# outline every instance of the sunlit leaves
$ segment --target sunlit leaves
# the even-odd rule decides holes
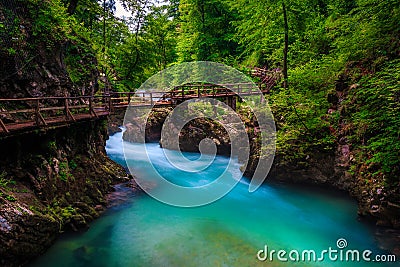
[[[179,61],[207,60],[214,61],[223,61],[224,58],[236,53],[236,43],[232,40],[233,32],[233,28],[230,23],[233,19],[234,15],[228,8],[224,1],[210,0],[181,0],[179,6],[180,20],[177,28],[178,32],[178,43],[177,50],[179,57]]]
[[[356,91],[351,93],[356,96],[356,109],[352,116],[353,122],[356,127],[356,134],[364,143],[360,144],[369,156],[365,163],[368,164],[375,163],[379,165],[384,173],[389,174],[390,179],[398,176],[400,172],[400,81],[400,61],[396,60],[388,64],[380,71],[373,75],[365,76],[360,82],[360,88]],[[365,127],[360,126],[365,125]]]

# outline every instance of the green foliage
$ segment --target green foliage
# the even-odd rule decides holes
[[[336,141],[336,129],[345,121],[354,132],[349,138],[355,150],[360,149],[360,153],[355,158],[355,164],[364,164],[373,175],[384,174],[387,180],[395,184],[399,176],[399,85],[398,62],[395,60],[385,65],[386,61],[398,58],[399,52],[399,30],[400,2],[392,0],[382,1],[371,0],[337,1],[333,0],[313,1],[288,0],[284,1],[238,1],[229,1],[230,9],[238,14],[237,19],[231,23],[236,27],[235,39],[242,47],[244,52],[241,56],[244,64],[254,66],[281,67],[283,52],[283,18],[281,5],[285,1],[287,7],[289,23],[289,90],[275,89],[268,98],[275,116],[278,131],[277,140],[277,150],[287,162],[298,162],[314,149],[332,151]],[[327,115],[330,105],[327,101],[327,95],[334,90],[337,76],[345,71],[350,78],[350,82],[361,84],[359,88],[350,92],[342,112],[334,111]],[[359,168],[352,168],[351,172],[355,174]]]
[[[108,58],[109,65],[114,71],[113,76],[109,78],[114,88],[119,91],[132,91],[140,86],[147,78],[171,64],[176,58],[175,47],[176,43],[175,38],[175,24],[170,19],[165,7],[152,7],[144,18],[142,27],[134,32],[130,32],[129,28],[123,23],[119,23],[115,34],[123,34],[116,40],[120,40],[114,44],[110,43],[114,50],[108,50],[110,54]]]
[[[69,165],[67,161],[64,161],[59,163],[59,177],[62,181],[66,182],[70,179],[72,179],[74,178],[72,174],[71,175],[71,170]]]
[[[382,172],[390,183],[397,183],[400,175],[400,100],[400,60],[394,60],[384,65],[381,70],[373,75],[364,76],[359,82],[360,86],[357,90],[351,91],[349,95],[353,105],[351,112],[351,122],[354,126],[353,140],[361,150],[360,158],[360,162],[370,167],[377,173]]]
[[[312,94],[321,92],[325,93],[327,89],[333,86],[338,75],[344,67],[344,63],[336,59],[332,56],[326,55],[317,60],[310,59],[307,64],[303,64],[299,66],[291,68],[289,72],[289,76],[290,84],[304,93]]]
[[[76,209],[70,205],[66,201],[64,197],[58,197],[53,199],[52,203],[46,207],[47,212],[53,215],[58,218],[63,223],[68,223],[73,216],[77,213]]]
[[[57,150],[57,146],[56,141],[49,141],[47,144],[47,149],[52,152],[56,152]]]
[[[377,1],[379,0],[359,0],[355,2],[354,8],[347,13],[338,15],[337,13],[333,13],[330,21],[327,22],[330,38],[333,39],[333,44],[337,53],[346,60],[359,60],[364,58],[395,57],[398,55],[399,47],[399,37],[400,28],[398,23],[400,20],[400,5],[399,1],[393,0]]]
[[[0,53],[5,54],[9,56],[15,56],[17,53],[16,46],[21,43],[26,39],[23,33],[21,25],[21,21],[19,17],[15,16],[12,10],[6,8],[2,8],[0,15],[1,14],[9,20],[2,20],[0,23]]]
[[[177,48],[179,57],[179,61],[191,61],[195,60],[200,61],[206,60],[213,61],[220,61],[224,58],[235,54],[237,45],[233,40],[234,30],[230,22],[234,19],[235,13],[229,12],[229,8],[225,1],[207,0],[181,0],[179,5],[180,19],[178,30],[179,35]]]
[[[57,43],[64,42],[70,37],[72,33],[71,24],[72,22],[66,11],[66,10],[60,0],[47,0],[43,1],[35,0],[28,0],[31,4],[31,15],[34,19],[34,23],[32,27],[33,31],[33,35],[37,41],[45,42],[49,48],[53,48]]]
[[[22,53],[18,48],[27,43],[32,55],[37,55],[37,48],[46,47],[49,52],[60,53],[72,82],[87,95],[105,87],[116,91],[134,91],[151,75],[173,64],[184,61],[207,60],[222,62],[243,70],[248,70],[255,66],[271,68],[282,68],[284,40],[283,2],[287,9],[289,32],[288,70],[289,78],[289,89],[279,88],[279,84],[274,88],[268,98],[275,117],[278,131],[277,140],[277,151],[289,162],[301,162],[315,150],[332,152],[337,138],[337,133],[344,124],[349,129],[346,133],[356,153],[351,173],[368,173],[385,176],[388,183],[395,184],[399,175],[399,108],[400,2],[396,0],[351,0],[347,1],[331,0],[306,1],[302,0],[223,0],[173,0],[162,6],[153,4],[148,1],[121,1],[134,16],[126,21],[115,17],[112,1],[107,1],[105,10],[97,0],[79,0],[75,12],[67,13],[68,0],[24,0],[31,22],[25,23],[20,16],[14,16],[14,11],[6,8],[0,10],[0,16],[5,16],[8,20],[0,22],[0,54],[8,59],[21,57]],[[339,74],[345,74],[349,77],[348,82],[360,84],[340,99],[343,109],[336,111],[338,103],[328,103],[326,95],[336,93],[335,83]],[[75,162],[60,162],[60,180],[67,181],[73,178],[71,171],[77,167]],[[203,106],[206,114],[214,112],[209,106]],[[47,147],[54,151],[56,144],[50,142]],[[5,178],[0,176],[0,183],[7,183]],[[326,113],[331,108],[331,114]]]
[[[88,86],[91,81],[93,81],[97,73],[97,69],[95,52],[93,50],[87,42],[87,40],[82,36],[78,37],[75,39],[80,39],[79,42],[74,43],[70,43],[67,47],[66,55],[65,60],[67,70],[73,83],[80,86],[84,85]]]
[[[9,184],[10,185],[16,185],[16,181],[14,180],[9,179],[7,176],[7,172],[4,171],[0,173],[0,187],[5,189],[10,190]]]
[[[153,51],[149,54],[153,57],[149,63],[153,63],[148,67],[154,68],[149,74],[153,74],[153,72],[160,71],[166,68],[170,63],[174,62],[176,58],[175,47],[176,45],[175,22],[169,19],[169,14],[165,11],[165,7],[153,7],[150,13],[146,16],[146,20],[144,25],[143,32],[144,32],[143,37],[146,43],[149,47],[149,51]]]
[[[228,110],[225,107],[221,106],[215,106],[208,102],[197,101],[188,104],[188,111],[187,109],[188,114],[195,115],[199,115],[197,116],[204,117],[213,118],[214,120],[218,120],[223,121],[225,115],[228,114]]]
[[[308,71],[300,68],[292,77],[292,86],[287,90],[282,89],[272,92],[269,98],[269,103],[275,118],[277,130],[277,150],[283,157],[285,161],[290,162],[306,158],[306,156],[316,150],[322,151],[332,151],[335,139],[329,129],[329,122],[326,118],[326,112],[329,106],[326,98],[326,94],[324,90],[318,90],[321,86],[318,81],[311,79],[303,80],[301,73]]]
[[[0,187],[6,188],[5,187],[8,185],[9,181],[6,177],[7,175],[7,173],[3,171],[3,172],[0,173]]]
[[[305,63],[314,58],[323,50],[324,54],[330,48],[326,46],[325,29],[323,26],[325,12],[322,1],[301,1],[297,0],[279,1],[259,1],[233,0],[229,1],[232,12],[238,12],[238,19],[232,22],[236,29],[236,33],[234,37],[242,47],[244,51],[243,56],[247,65],[257,66],[264,65],[271,67],[280,65],[282,60],[283,41],[284,37],[282,3],[285,2],[288,14],[289,34],[289,61],[293,64]]]
[[[71,170],[75,170],[77,167],[77,163],[73,160],[72,159],[69,163],[69,168],[70,166]]]
[[[3,172],[0,173],[0,197],[2,197],[6,200],[13,202],[16,201],[16,198],[7,191],[11,191],[11,189],[9,185],[15,185],[17,181],[11,180],[8,178],[7,177],[7,173],[3,171]]]
[[[6,195],[5,198],[7,200],[11,202],[12,202],[16,201],[16,198],[14,196],[10,195]]]
[[[68,207],[64,207],[60,209],[60,211],[55,214],[59,214],[62,218],[62,219],[66,220],[70,219],[73,215],[75,215],[76,212],[74,208],[70,206],[66,206]]]

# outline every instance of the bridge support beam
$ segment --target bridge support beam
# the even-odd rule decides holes
[[[0,125],[3,130],[7,133],[9,133],[9,131],[1,119],[0,120]]]
[[[41,114],[40,111],[40,101],[41,100],[37,99],[36,104],[35,115],[36,125],[38,125],[38,127],[41,123],[46,126],[47,126],[47,124],[45,120]]]
[[[76,121],[71,112],[70,111],[69,106],[68,99],[65,99],[64,105],[65,109],[66,120],[69,121],[67,120],[71,120],[75,122]]]
[[[97,114],[96,113],[93,108],[93,99],[91,98],[89,98],[89,111],[90,115],[96,118],[98,118]],[[129,102],[128,103],[129,105]]]
[[[235,111],[236,111],[236,96],[228,96],[227,98],[226,96],[225,103]]]

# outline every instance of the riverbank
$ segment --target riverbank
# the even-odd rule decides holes
[[[63,231],[79,231],[87,229],[90,223],[104,211],[107,205],[106,194],[113,191],[113,184],[124,182],[130,179],[127,175],[125,169],[107,157],[104,149],[107,136],[107,121],[96,120],[72,125],[68,128],[55,129],[44,132],[0,140],[2,150],[0,161],[0,266],[20,266],[46,251]]]

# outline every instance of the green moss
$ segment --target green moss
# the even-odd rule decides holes
[[[13,195],[5,194],[3,192],[3,197],[7,200],[11,202],[15,202],[16,200],[16,199]]]
[[[62,181],[67,182],[69,180],[74,180],[74,176],[72,175],[71,170],[69,166],[68,161],[63,161],[59,163],[59,177]]]
[[[77,163],[73,160],[72,159],[69,163],[69,168],[70,166],[71,170],[75,170],[77,167]]]
[[[0,173],[0,187],[5,189],[7,190],[11,190],[13,189],[9,186],[11,185],[16,185],[16,181],[11,179],[7,178],[7,172],[4,171]]]
[[[76,212],[74,208],[70,206],[66,207],[65,207],[61,209],[60,213],[59,213],[62,218],[64,219],[68,219],[72,217],[72,216],[76,214]]]
[[[47,149],[51,152],[56,152],[57,150],[57,146],[56,141],[49,141],[47,144]]]

